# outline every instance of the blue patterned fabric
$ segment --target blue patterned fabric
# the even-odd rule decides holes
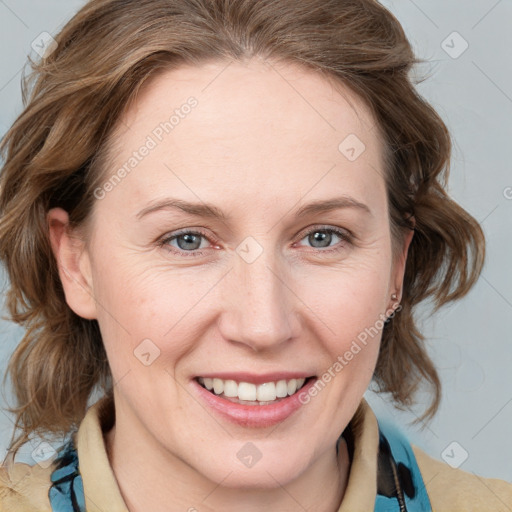
[[[378,482],[378,486],[374,512],[432,512],[430,501],[413,451],[410,443],[406,438],[394,425],[378,420],[379,428]]]
[[[79,472],[78,459],[77,453],[71,440],[69,443],[62,448],[55,463],[57,464],[51,475],[52,484],[49,491],[49,497],[53,512],[86,512],[85,501],[82,478]]]
[[[410,444],[394,425],[379,421],[379,446],[377,476],[377,493],[374,512],[433,512],[420,471]],[[51,476],[52,485],[49,491],[49,497],[53,512],[86,512],[83,484],[79,469],[79,463],[77,453],[72,441],[62,448],[57,459],[55,468]],[[349,452],[353,453],[353,441],[350,437],[350,427],[343,433],[348,435]]]

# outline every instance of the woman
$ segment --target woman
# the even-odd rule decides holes
[[[1,176],[1,255],[10,276],[8,303],[12,319],[28,328],[9,365],[18,404],[14,410],[21,433],[13,441],[2,475],[2,506],[7,510],[102,511],[202,511],[508,510],[512,505],[512,485],[500,480],[482,479],[432,459],[390,426],[379,423],[362,396],[372,379],[399,404],[409,404],[422,381],[431,386],[432,401],[423,418],[433,417],[440,400],[440,383],[414,320],[414,307],[428,297],[439,307],[466,294],[479,276],[484,257],[484,238],[479,224],[447,195],[442,185],[450,158],[450,139],[442,120],[416,92],[407,75],[416,60],[397,20],[375,1],[217,0],[92,0],[66,25],[35,70],[28,105],[2,142],[5,164]],[[31,466],[13,462],[13,455],[35,432],[70,436],[50,463]]]

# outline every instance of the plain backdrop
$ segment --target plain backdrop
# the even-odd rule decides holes
[[[487,240],[487,261],[481,278],[467,297],[432,316],[426,306],[420,312],[429,350],[439,370],[443,386],[443,400],[438,415],[429,424],[409,425],[420,414],[428,397],[419,396],[420,402],[413,411],[399,412],[391,406],[387,397],[368,391],[366,397],[379,418],[394,422],[406,433],[411,441],[436,458],[479,475],[512,480],[512,322],[512,122],[512,30],[512,3],[508,0],[481,0],[474,2],[459,0],[384,0],[383,4],[392,11],[402,24],[418,56],[429,62],[417,68],[417,75],[430,75],[418,87],[419,91],[437,109],[452,133],[454,144],[449,193],[482,224]],[[0,0],[0,137],[22,110],[20,83],[21,74],[28,54],[36,57],[30,45],[43,31],[55,35],[69,18],[85,3],[81,0]],[[4,375],[7,362],[23,330],[7,321],[0,321],[0,374]],[[4,455],[12,429],[12,417],[3,409],[0,413],[0,453]],[[8,384],[0,400],[0,408],[11,396]],[[22,453],[29,461],[32,448],[28,445]],[[3,291],[6,285],[3,274],[0,278]]]

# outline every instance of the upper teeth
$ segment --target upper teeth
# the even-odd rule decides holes
[[[224,380],[217,378],[205,378],[201,377],[197,380],[209,390],[213,390],[215,394],[223,394],[227,397],[237,397],[241,400],[252,401],[271,401],[291,395],[303,386],[305,379],[303,378],[298,379],[282,380],[275,382],[268,382],[257,385],[252,383],[244,382],[239,383],[233,380]]]

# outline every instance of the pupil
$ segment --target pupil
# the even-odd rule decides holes
[[[328,247],[330,244],[332,237],[331,233],[329,233],[325,231],[318,231],[309,236],[310,240],[309,240],[311,244],[312,245],[316,247]],[[313,244],[319,241],[321,245],[315,245]]]
[[[183,234],[185,235],[180,235],[177,239],[178,246],[182,249],[184,250],[188,249],[192,249],[193,250],[199,248],[200,244],[200,238],[198,235],[190,234]],[[192,244],[192,247],[189,245]],[[181,242],[184,241],[184,243]]]

